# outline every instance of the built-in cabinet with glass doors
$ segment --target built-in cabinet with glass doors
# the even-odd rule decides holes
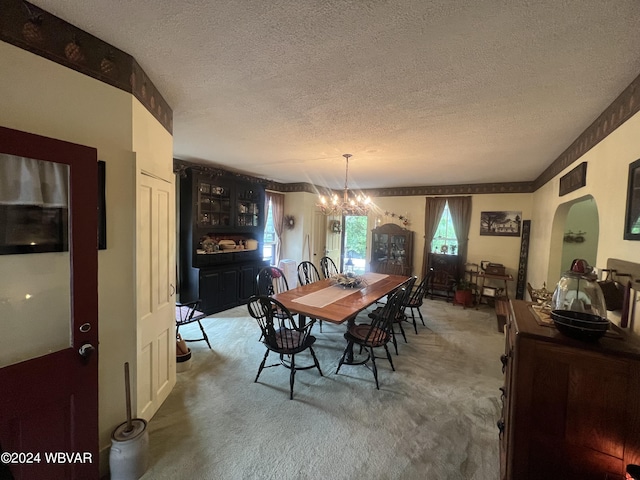
[[[200,309],[209,315],[244,303],[255,292],[255,279],[258,272],[266,264],[262,259],[265,213],[265,196],[264,187],[261,183],[229,174],[213,175],[202,169],[194,167],[187,169],[180,182],[180,204],[179,289],[181,302],[201,299]]]

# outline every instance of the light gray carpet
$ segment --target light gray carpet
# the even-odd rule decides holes
[[[399,357],[392,352],[396,372],[392,371],[385,357],[378,360],[380,391],[376,390],[372,372],[364,366],[343,366],[338,376],[334,373],[345,344],[343,336],[345,327],[323,323],[323,334],[314,325],[315,348],[325,377],[313,369],[297,372],[293,400],[289,400],[289,371],[281,366],[264,369],[258,383],[253,382],[264,352],[257,323],[247,315],[246,307],[238,307],[202,320],[214,349],[209,351],[205,342],[188,343],[193,353],[191,369],[178,374],[177,386],[149,424],[150,466],[143,479],[423,479],[434,480],[457,479],[496,480],[499,475],[498,432],[496,426],[501,407],[499,387],[504,383],[499,358],[504,349],[504,336],[497,332],[495,314],[489,307],[465,310],[439,300],[426,300],[422,310],[428,329],[419,323],[419,335],[406,323],[407,344],[399,337]],[[186,339],[199,333],[197,323],[180,329]],[[266,364],[275,363],[277,357],[272,353]],[[307,358],[296,358],[298,365]]]

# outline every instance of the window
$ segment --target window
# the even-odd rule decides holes
[[[435,253],[442,253],[455,255],[457,252],[458,242],[453,225],[453,221],[449,210],[448,201],[445,205],[444,210],[437,229],[431,243],[431,251]]]
[[[263,244],[263,260],[269,261],[269,265],[274,265],[275,261],[275,256],[276,250],[275,246],[276,242],[276,235],[274,227],[272,209],[271,201],[269,201],[267,208],[267,215],[265,225],[264,237]]]

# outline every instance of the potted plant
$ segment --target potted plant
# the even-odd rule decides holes
[[[473,285],[465,279],[460,279],[454,286],[454,304],[459,304],[466,308],[474,305]]]

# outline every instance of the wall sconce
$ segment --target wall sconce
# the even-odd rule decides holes
[[[330,231],[333,233],[341,233],[341,222],[337,220],[333,220],[332,222],[331,220]]]
[[[631,464],[629,464],[626,468],[626,480],[640,480],[640,466]]]

